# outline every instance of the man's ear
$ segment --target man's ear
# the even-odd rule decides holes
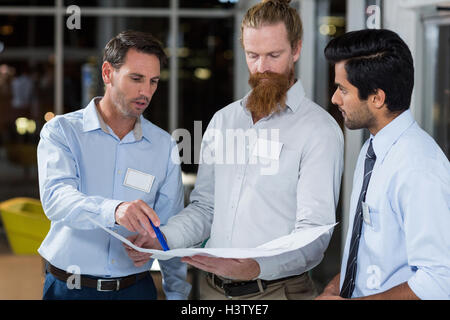
[[[368,100],[371,106],[377,109],[381,109],[384,105],[385,106],[386,95],[384,91],[383,90],[378,88],[374,94],[369,95]]]
[[[102,65],[102,78],[105,85],[113,83],[112,82],[112,77],[114,70],[113,66],[108,62],[106,60]]]
[[[293,57],[294,62],[295,62],[299,59],[302,47],[302,40],[299,40],[296,45],[293,49]]]

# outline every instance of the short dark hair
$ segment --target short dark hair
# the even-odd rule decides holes
[[[133,49],[143,53],[155,55],[159,60],[162,68],[167,62],[167,57],[162,47],[161,42],[157,40],[154,36],[149,33],[129,30],[120,33],[109,41],[106,45],[103,54],[103,62],[108,61],[114,68],[119,69],[124,64],[126,55],[129,49]]]
[[[334,63],[345,61],[345,69],[347,73],[348,81],[358,89],[360,100],[367,100],[368,96],[375,93],[377,89],[381,89],[385,92],[386,96],[385,102],[389,110],[393,112],[405,110],[409,108],[414,82],[414,68],[412,55],[407,45],[395,32],[384,29],[369,29],[357,31],[349,32],[330,41],[324,51],[327,60]]]

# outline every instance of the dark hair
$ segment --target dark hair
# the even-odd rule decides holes
[[[414,68],[412,55],[408,47],[402,39],[393,31],[382,29],[369,29],[357,31],[349,32],[330,41],[324,51],[326,59],[334,63],[345,61],[345,69],[347,73],[348,81],[358,89],[360,100],[367,100],[368,96],[375,93],[378,88],[385,92],[386,96],[385,102],[389,110],[394,112],[408,109],[411,101],[411,97],[414,84]]]
[[[149,33],[140,32],[138,31],[129,30],[127,31],[123,31],[113,38],[106,44],[103,55],[103,62],[108,61],[114,68],[119,69],[123,64],[127,53],[129,49],[133,49],[143,53],[155,55],[159,59],[161,67],[167,63],[167,57],[160,42]]]

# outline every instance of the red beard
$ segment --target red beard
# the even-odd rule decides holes
[[[259,73],[251,74],[248,82],[253,89],[248,98],[246,105],[247,109],[252,112],[253,115],[259,117],[265,117],[269,115],[273,112],[277,112],[282,110],[285,108],[286,94],[290,86],[291,81],[293,78],[294,72],[292,68],[288,74],[282,74],[270,72]]]

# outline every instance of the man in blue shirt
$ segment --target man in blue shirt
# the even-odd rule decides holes
[[[355,170],[351,200],[349,229],[340,272],[328,285],[318,299],[337,299],[348,298],[371,299],[450,299],[450,168],[449,161],[433,139],[418,126],[409,109],[414,80],[413,60],[409,48],[396,33],[386,30],[363,30],[348,33],[331,41],[325,49],[326,58],[335,64],[335,81],[337,88],[331,100],[343,114],[345,126],[351,129],[367,128],[371,135],[362,148]]]
[[[160,75],[160,67],[167,59],[159,42],[149,34],[128,31],[121,33],[109,41],[104,50],[102,76],[105,86],[105,95],[93,99],[86,108],[54,118],[43,127],[38,150],[40,196],[45,213],[51,221],[51,228],[38,251],[48,264],[43,293],[43,299],[156,299],[156,290],[149,271],[153,260],[137,268],[129,258],[121,242],[96,226],[89,218],[126,237],[138,233],[156,237],[148,218],[158,226],[183,209],[184,201],[180,167],[171,158],[172,150],[178,156],[176,145],[170,135],[147,120],[142,116],[157,88]],[[168,299],[186,299],[191,287],[186,281],[186,266],[178,258],[160,263],[164,279],[163,288]]]

